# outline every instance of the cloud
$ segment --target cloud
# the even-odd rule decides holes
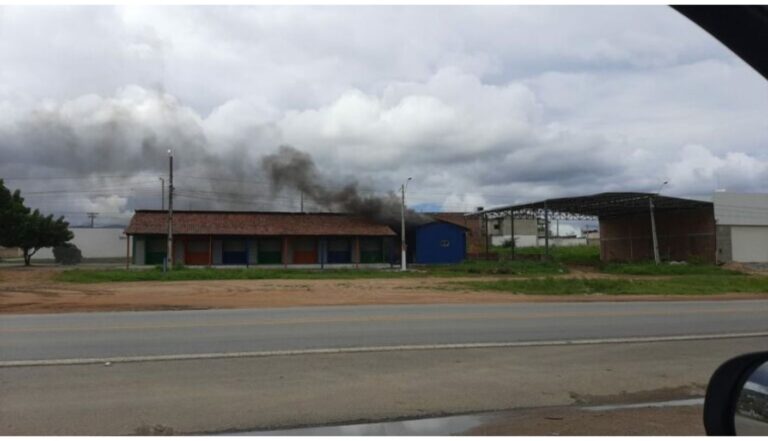
[[[48,101],[28,112],[16,117],[16,124],[0,132],[0,148],[8,159],[6,164],[32,165],[59,169],[82,173],[137,173],[144,170],[161,170],[166,168],[167,149],[177,149],[194,156],[204,154],[205,136],[201,129],[201,120],[195,112],[180,105],[175,98],[167,94],[160,94],[135,86],[119,89],[112,98],[89,94],[61,103]]]
[[[410,175],[409,201],[456,210],[593,192],[655,190],[664,179],[670,179],[669,193],[705,196],[716,187],[754,191],[763,190],[768,139],[768,83],[700,29],[667,7],[501,7],[142,7],[2,8],[0,27],[0,177],[127,175],[131,178],[66,181],[66,189],[122,188],[111,195],[126,201],[103,209],[122,210],[158,206],[158,175],[166,172],[168,147],[176,152],[179,192],[198,192],[178,201],[180,207],[292,208],[297,205],[291,195],[266,203],[269,193],[258,166],[260,159],[285,143],[311,154],[320,170],[336,181],[359,180],[362,186],[380,193],[392,192]],[[28,192],[47,189],[51,181],[9,181]],[[40,197],[34,202],[62,211],[67,198]]]
[[[80,210],[84,212],[111,213],[119,213],[125,211],[128,200],[126,197],[111,195],[113,196],[100,196],[88,199],[80,199],[71,207],[76,210]]]
[[[425,82],[419,83],[412,82],[393,84],[378,95],[366,94],[359,90],[350,90],[326,107],[298,112],[289,112],[280,124],[287,143],[323,149],[349,161],[350,165],[364,169],[388,168],[397,167],[405,161],[437,164],[481,157],[511,149],[526,142],[530,138],[537,111],[535,96],[524,86],[516,83],[500,86],[484,84],[477,78],[454,69],[440,70]]]
[[[720,156],[713,154],[708,148],[698,145],[687,145],[682,148],[679,159],[666,167],[666,172],[669,177],[672,190],[682,193],[696,193],[703,185],[713,189],[725,189],[731,191],[752,191],[763,188],[765,182],[768,177],[768,160],[760,159],[742,152],[729,152]]]

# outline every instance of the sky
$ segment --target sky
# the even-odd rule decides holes
[[[275,194],[259,162],[285,144],[311,155],[329,186],[358,182],[362,191],[377,195],[397,190],[409,176],[408,204],[421,209],[455,211],[606,191],[656,191],[665,180],[664,194],[708,199],[714,190],[768,192],[768,82],[704,31],[667,6],[423,6],[205,7],[9,6],[0,8],[0,172],[10,188],[20,188],[31,206],[82,222],[86,212],[99,212],[98,223],[121,222],[136,208],[161,208],[161,177],[168,175],[167,149],[173,149],[177,208],[210,208],[298,210],[300,195],[286,188]]]

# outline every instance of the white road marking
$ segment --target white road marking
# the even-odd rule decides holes
[[[5,361],[0,362],[0,368],[9,367],[22,367],[122,363],[168,361],[239,358],[282,356],[379,352],[464,349],[503,348],[582,345],[666,342],[761,337],[768,337],[768,332],[752,332],[748,333],[737,333],[642,337],[565,340],[475,343],[418,345],[407,345],[304,349],[264,351],[219,353],[179,354],[111,357],[60,359]]]
[[[704,403],[704,398],[694,398],[690,399],[685,399],[656,402],[637,403],[629,404],[604,405],[596,406],[581,407],[581,409],[591,411],[608,411],[630,409],[655,408],[703,405]]]

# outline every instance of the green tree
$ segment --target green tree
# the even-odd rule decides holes
[[[54,219],[52,215],[44,216],[37,209],[32,212],[23,204],[24,200],[21,196],[19,190],[11,193],[0,179],[0,246],[9,247],[19,247],[22,251],[26,267],[30,265],[32,256],[41,248],[60,246],[72,239],[73,235],[68,228],[69,224],[61,217]]]
[[[30,209],[24,206],[24,199],[21,197],[19,189],[13,192],[6,188],[2,179],[0,179],[0,246],[7,247],[17,247],[16,243],[21,234],[22,227],[30,214]]]

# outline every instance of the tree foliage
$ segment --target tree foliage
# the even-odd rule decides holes
[[[66,265],[76,265],[82,262],[82,254],[80,250],[76,245],[69,243],[64,244],[53,248],[53,253],[55,261],[59,264]]]
[[[2,179],[0,179],[0,246],[9,247],[19,247],[23,253],[25,265],[29,265],[32,257],[39,249],[43,248],[59,246],[72,239],[73,235],[68,228],[69,224],[64,220],[63,216],[56,219],[51,215],[44,216],[37,210],[32,211],[24,205],[24,200],[21,196],[19,190],[12,192],[5,186]]]
[[[30,210],[24,204],[24,199],[21,197],[19,189],[12,193],[4,184],[2,179],[0,179],[0,246],[7,247],[17,247],[15,243],[20,236],[25,221],[30,214]]]

